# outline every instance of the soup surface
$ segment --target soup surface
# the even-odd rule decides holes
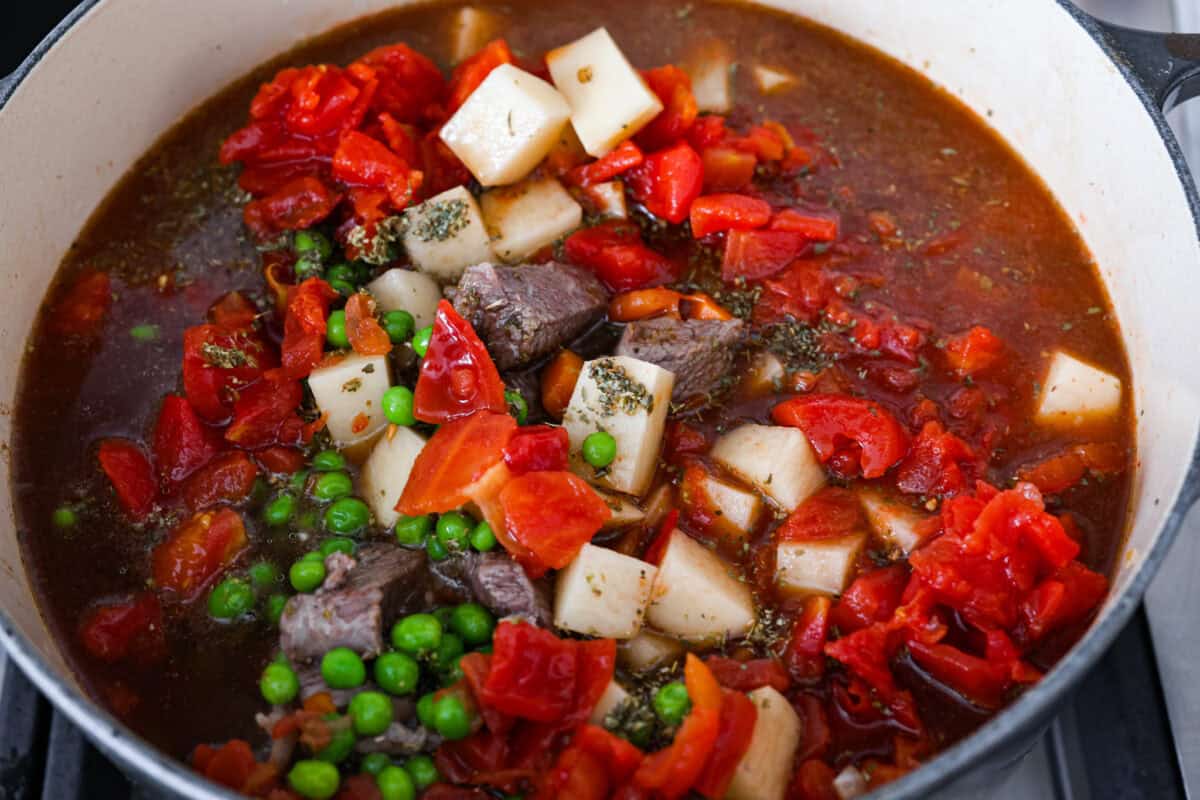
[[[148,739],[226,785],[259,796],[351,797],[467,796],[792,797],[851,796],[899,776],[981,724],[1049,669],[1082,632],[1101,599],[1124,532],[1134,440],[1126,354],[1091,257],[1045,187],[983,122],[914,72],[841,36],[798,19],[735,4],[516,2],[405,8],[337,29],[259,69],[182,120],[113,191],[65,257],[31,336],[19,393],[12,459],[21,537],[46,617],[94,695]],[[353,67],[280,73],[314,63]]]

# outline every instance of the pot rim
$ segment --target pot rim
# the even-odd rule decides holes
[[[1176,537],[1200,489],[1200,436],[1196,438],[1185,476],[1152,548],[1111,608],[1045,677],[976,731],[940,753],[914,771],[870,794],[871,800],[896,800],[926,795],[947,785],[987,754],[1037,732],[1053,711],[1057,701],[1074,688],[1107,650],[1127,624]],[[198,800],[241,797],[211,782],[141,738],[67,680],[59,677],[0,607],[0,644],[42,693],[77,725],[97,747],[133,773],[132,780],[144,777],[175,794]],[[1153,122],[1169,154],[1188,202],[1199,242],[1200,238],[1200,194],[1176,137],[1151,93],[1113,46],[1100,23],[1068,0],[1054,0],[1098,45],[1133,90]],[[82,0],[36,47],[10,75],[0,80],[0,113],[19,86],[50,50],[103,0]]]

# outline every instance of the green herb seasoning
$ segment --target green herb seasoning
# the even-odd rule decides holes
[[[464,200],[455,199],[429,204],[414,228],[414,235],[423,242],[444,242],[462,231],[468,224],[468,206]]]
[[[618,410],[626,414],[633,414],[642,409],[653,413],[654,399],[644,385],[630,377],[626,371],[613,359],[603,358],[593,362],[588,366],[589,376],[601,393],[600,408],[603,415],[614,415]]]

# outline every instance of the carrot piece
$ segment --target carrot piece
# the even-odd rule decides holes
[[[614,296],[609,306],[609,316],[612,321],[626,322],[666,315],[679,318],[680,314],[679,307],[683,296],[678,292],[662,287],[656,287],[625,292]]]
[[[544,370],[541,380],[541,399],[544,410],[551,416],[557,419],[561,418],[566,409],[583,366],[583,359],[572,351],[562,350]]]

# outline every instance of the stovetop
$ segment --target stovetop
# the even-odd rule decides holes
[[[1191,515],[1172,553],[1148,593],[1146,603],[1021,764],[1008,776],[1002,796],[1031,800],[1181,800],[1200,793],[1200,684],[1191,674],[1196,661],[1195,609],[1200,608],[1200,585],[1193,578],[1200,570],[1200,512]],[[162,800],[160,793],[135,785],[89,743],[66,717],[52,708],[18,669],[8,669],[0,652],[0,800]],[[1130,26],[1154,29],[1200,30],[1200,0],[1075,0],[1090,13]],[[0,76],[12,70],[32,47],[76,3],[60,0],[24,4],[21,16],[0,27]],[[1200,171],[1200,108],[1182,108],[1170,117],[1193,168]]]

